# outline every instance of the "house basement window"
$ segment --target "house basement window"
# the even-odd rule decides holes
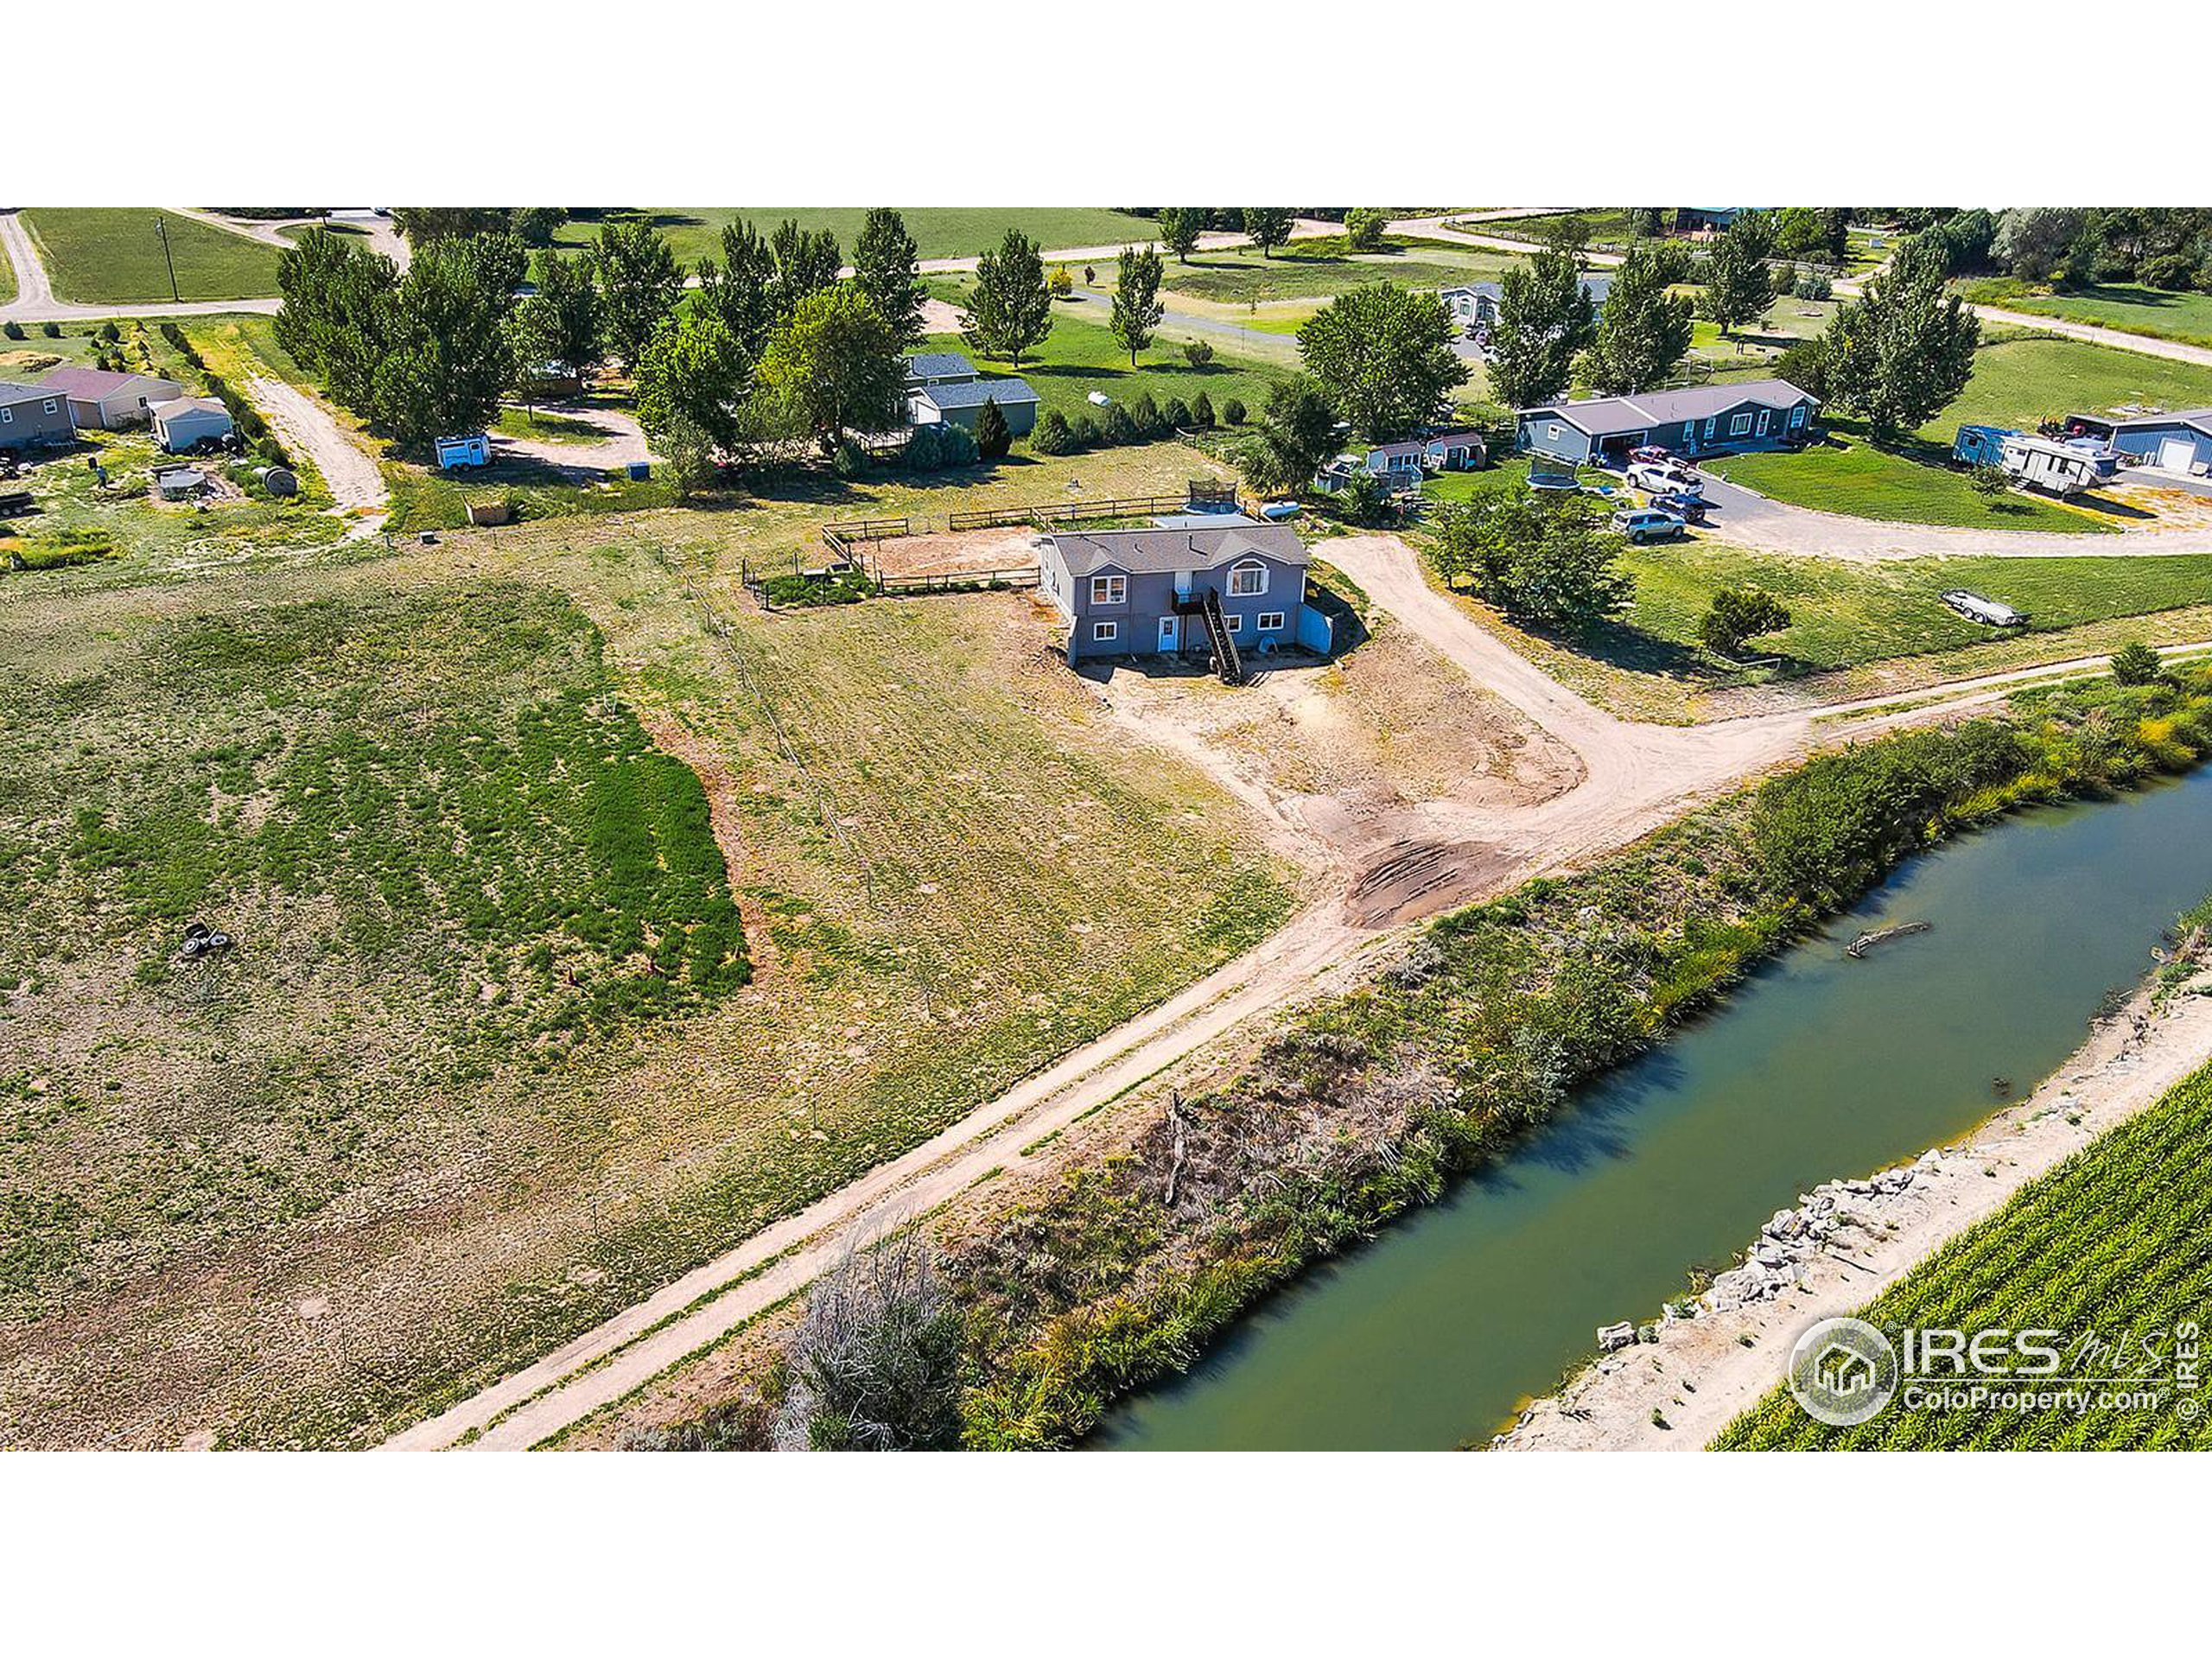
[[[1118,639],[1118,623],[1114,621],[1100,621],[1094,624],[1093,635],[1094,642],[1111,642]]]
[[[1261,613],[1256,619],[1256,627],[1262,632],[1280,631],[1285,626],[1285,613],[1281,612]]]

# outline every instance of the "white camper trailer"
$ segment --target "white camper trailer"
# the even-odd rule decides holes
[[[2094,486],[2098,480],[2098,461],[2094,453],[2031,434],[2012,434],[2002,439],[2001,463],[2007,475],[2018,485],[2067,499]]]

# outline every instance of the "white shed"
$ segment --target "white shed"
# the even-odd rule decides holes
[[[162,448],[171,454],[182,454],[206,439],[226,439],[234,430],[234,423],[224,404],[211,397],[180,397],[152,404],[150,409],[154,436]]]

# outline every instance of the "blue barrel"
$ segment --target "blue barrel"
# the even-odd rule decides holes
[[[627,467],[627,474],[629,478],[634,480],[642,480],[651,478],[651,462],[641,461],[629,463]]]

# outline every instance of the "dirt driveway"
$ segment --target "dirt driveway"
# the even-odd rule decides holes
[[[588,473],[597,475],[619,471],[632,464],[653,460],[646,435],[636,417],[626,412],[588,404],[542,404],[532,406],[537,414],[587,424],[602,435],[595,439],[574,442],[493,435],[493,449],[499,459],[524,457],[569,474]]]
[[[331,491],[337,512],[349,515],[372,515],[379,520],[390,497],[378,463],[355,443],[328,410],[302,389],[270,377],[256,377],[249,384],[253,400],[287,447],[313,461]],[[365,518],[357,533],[366,533],[375,527],[374,521]]]

